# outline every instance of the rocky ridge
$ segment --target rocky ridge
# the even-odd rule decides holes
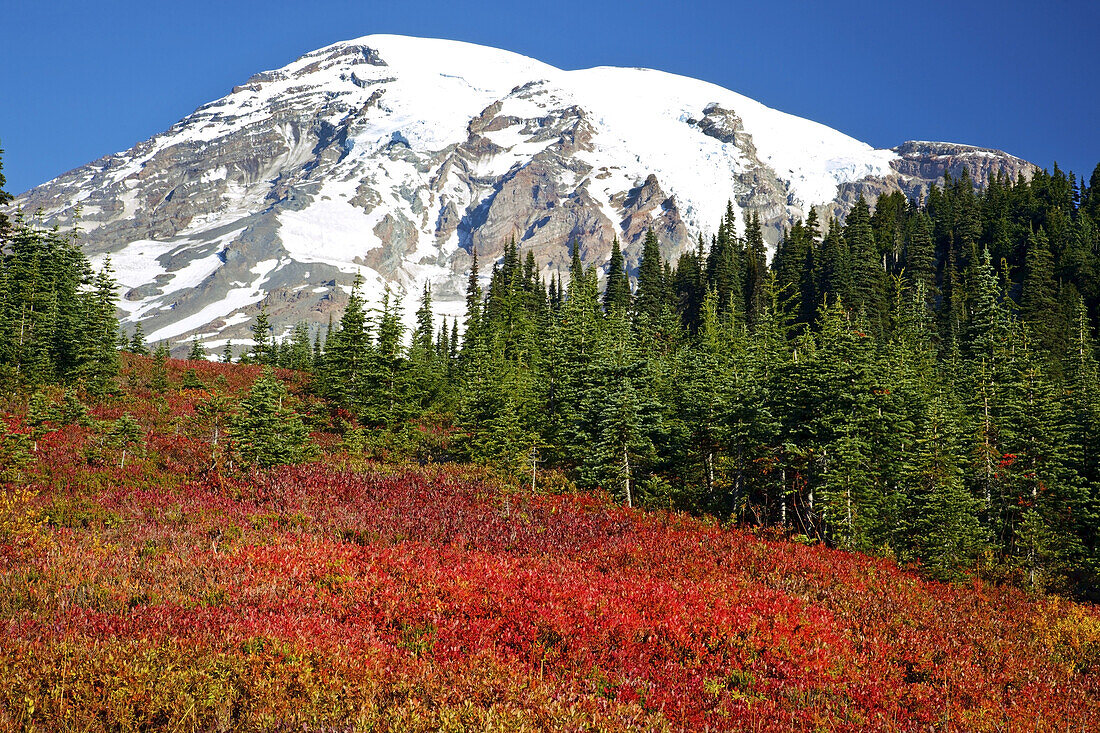
[[[881,151],[816,123],[787,115],[712,84],[651,70],[608,68],[566,71],[508,52],[456,42],[372,35],[315,51],[278,70],[259,73],[152,139],[71,171],[18,197],[14,205],[40,214],[44,225],[81,226],[83,246],[96,263],[110,256],[120,283],[125,324],[141,320],[151,339],[167,339],[179,350],[195,335],[215,350],[228,339],[244,344],[249,323],[263,304],[285,331],[300,319],[321,325],[341,309],[356,273],[363,275],[367,299],[377,299],[386,284],[406,295],[405,314],[411,318],[416,295],[430,282],[438,313],[460,316],[471,251],[488,268],[512,238],[534,254],[543,274],[566,271],[570,241],[578,241],[586,264],[605,265],[613,239],[621,240],[629,266],[636,267],[645,231],[654,228],[668,257],[711,233],[730,200],[739,212],[757,212],[773,245],[788,225],[816,205],[820,214],[842,216],[861,193],[870,198],[895,190],[918,196],[937,180],[967,170],[981,184],[997,173],[1030,175],[1032,165],[999,151],[945,143],[911,142]]]

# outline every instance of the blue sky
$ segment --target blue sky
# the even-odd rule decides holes
[[[564,68],[612,65],[652,67],[717,83],[781,110],[819,121],[879,147],[891,147],[907,139],[947,140],[1003,149],[1049,168],[1054,163],[1088,177],[1100,157],[1100,4],[1094,0],[964,0],[923,2],[772,0],[681,3],[519,0],[481,3],[437,2],[191,0],[184,2],[0,0],[0,143],[8,190],[16,194],[70,169],[148,138],[258,71],[282,66],[305,52],[336,41],[379,32],[451,38],[509,49]]]

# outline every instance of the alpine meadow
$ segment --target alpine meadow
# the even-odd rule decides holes
[[[248,80],[156,136],[15,196],[0,190],[0,731],[1090,731],[1100,726],[1100,168],[1076,174],[974,145],[913,141],[881,149],[706,82],[640,68],[561,69],[506,51],[450,41],[379,35],[330,45]]]

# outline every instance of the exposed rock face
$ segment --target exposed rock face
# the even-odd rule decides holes
[[[813,204],[821,214],[842,216],[861,193],[871,198],[894,189],[921,195],[931,183],[967,169],[980,185],[997,173],[1030,175],[1030,164],[997,151],[940,143],[907,143],[892,150],[877,150],[823,126],[776,112],[740,95],[703,82],[648,70],[604,68],[567,72],[506,52],[453,42],[372,36],[318,50],[279,70],[256,74],[225,97],[200,108],[161,135],[68,173],[17,198],[16,206],[44,211],[45,223],[71,227],[79,213],[85,250],[96,261],[110,254],[121,284],[122,309],[129,323],[141,319],[152,339],[168,339],[181,351],[195,334],[215,349],[228,338],[240,343],[262,302],[286,332],[298,319],[320,324],[341,309],[356,273],[363,275],[365,296],[375,299],[385,284],[415,296],[429,282],[438,313],[460,315],[470,255],[475,249],[486,271],[512,238],[534,255],[544,274],[568,271],[570,241],[578,241],[584,262],[603,266],[617,238],[631,267],[636,267],[645,233],[653,227],[668,258],[713,232],[729,201],[739,213],[756,211],[771,243]],[[416,305],[406,302],[405,313],[411,320]]]
[[[965,174],[970,176],[976,186],[984,188],[995,175],[1002,174],[1014,180],[1021,175],[1029,178],[1036,168],[1032,164],[999,151],[951,143],[909,141],[893,149],[899,156],[890,162],[893,172],[885,176],[871,176],[855,181],[842,183],[838,188],[836,199],[826,209],[830,215],[841,217],[848,212],[861,195],[872,203],[881,195],[900,191],[910,198],[924,198],[932,184],[942,184],[947,176],[958,179]]]
[[[1004,174],[1015,180],[1020,174],[1029,177],[1034,172],[1034,165],[1008,155],[1000,151],[958,144],[909,141],[893,149],[900,157],[890,164],[900,174],[913,182],[941,182],[946,175],[959,179],[966,171],[978,187],[985,187],[995,175]]]

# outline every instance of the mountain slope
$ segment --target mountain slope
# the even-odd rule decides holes
[[[857,196],[898,189],[917,194],[945,173],[971,167],[980,181],[995,172],[1030,173],[1031,165],[1000,152],[940,143],[909,143],[893,150],[878,150],[820,124],[778,112],[734,92],[700,81],[648,69],[598,68],[567,72],[514,53],[450,41],[376,35],[336,44],[307,54],[282,69],[257,74],[225,97],[202,107],[165,132],[130,149],[76,169],[19,197],[15,205],[43,210],[45,222],[71,226],[78,211],[88,254],[111,257],[123,287],[125,317],[144,322],[151,338],[181,342],[196,333],[212,347],[242,336],[262,300],[285,329],[301,318],[320,324],[339,311],[356,271],[363,273],[367,298],[375,299],[387,283],[410,295],[404,307],[411,317],[414,297],[430,282],[438,312],[457,316],[463,309],[462,288],[474,248],[487,267],[512,237],[535,254],[544,273],[566,269],[569,239],[578,240],[585,262],[605,265],[613,238],[622,240],[629,265],[636,265],[645,229],[655,228],[667,257],[711,231],[731,200],[736,209],[758,211],[774,244],[783,228],[814,205],[841,215]]]
[[[0,501],[0,730],[63,730],[698,731],[1096,731],[1100,708],[1100,609],[981,582],[949,585],[922,580],[885,559],[784,541],[676,514],[630,510],[588,492],[550,493],[563,479],[538,472],[539,494],[463,464],[379,463],[337,452],[311,464],[237,473],[211,465],[213,429],[201,416],[209,391],[183,388],[189,375],[241,401],[259,368],[169,360],[167,393],[149,393],[153,359],[125,356],[121,392],[91,410],[100,427],[64,424],[59,410],[39,427],[39,451]],[[144,446],[121,465],[121,448],[102,443],[102,431],[119,415],[133,416]],[[0,416],[15,431],[29,430],[20,404]],[[286,372],[291,390],[301,393],[300,374]]]

